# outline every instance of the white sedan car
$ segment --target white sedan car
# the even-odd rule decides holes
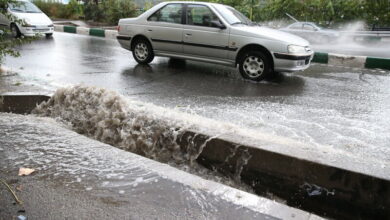
[[[286,27],[279,29],[282,31],[297,35],[305,39],[306,39],[312,43],[328,43],[337,40],[339,36],[340,38],[340,34],[337,30],[328,29],[320,27],[314,23],[312,22],[296,22]]]
[[[4,27],[10,28],[11,32],[14,37],[20,37],[21,35],[28,36],[33,36],[37,34],[44,34],[48,37],[52,35],[54,31],[53,23],[49,17],[45,14],[37,7],[32,3],[27,0],[19,0],[14,3],[9,4],[7,9],[3,9],[3,11],[0,11],[0,25]],[[21,22],[14,22],[18,20]]]
[[[259,81],[275,71],[300,71],[309,67],[313,54],[308,41],[294,35],[265,27],[261,27],[253,23],[246,17],[232,7],[220,4],[201,2],[164,2],[157,5],[136,18],[120,19],[118,26],[119,34],[117,38],[122,47],[132,51],[135,59],[138,63],[145,64],[151,62],[155,56],[162,56],[208,62],[233,66],[238,66],[242,76],[247,79]]]

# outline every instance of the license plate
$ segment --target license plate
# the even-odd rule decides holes
[[[45,32],[50,30],[48,29],[36,29],[33,31],[38,32]]]

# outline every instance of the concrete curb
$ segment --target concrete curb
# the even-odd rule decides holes
[[[390,70],[390,59],[382,58],[371,57],[361,56],[356,56],[344,55],[340,54],[328,53],[316,52],[312,62],[319,63],[328,64],[338,66],[350,67],[355,68],[368,68],[373,69],[377,68],[381,69]],[[58,32],[62,32],[94,36],[107,38],[111,39],[115,39],[118,34],[117,30],[107,30],[95,28],[90,28],[70,26],[58,25],[54,25],[54,30]]]
[[[328,64],[338,66],[350,67],[355,68],[362,68],[377,69],[375,68],[381,69],[390,70],[390,59],[384,58],[371,57],[363,56],[355,56],[338,54],[332,53],[328,53],[316,52],[314,55],[313,61],[311,61],[317,63]]]
[[[83,35],[88,35],[92,36],[101,37],[112,39],[116,39],[116,37],[118,34],[119,33],[115,30],[107,30],[96,28],[92,28],[80,27],[72,26],[58,25],[54,25],[54,30],[57,32],[62,32],[78,34]]]
[[[16,193],[24,202],[23,207],[11,203],[12,197],[5,187],[0,186],[1,219],[13,219],[14,215],[22,208],[31,219],[111,219],[132,219],[263,219],[303,220],[320,220],[320,217],[275,201],[248,193],[213,181],[207,180],[176,168],[132,153],[121,150],[73,132],[62,125],[50,120],[34,117],[0,113],[0,147],[0,166],[2,170],[0,177],[6,181],[13,187],[23,185],[24,189]],[[16,177],[14,172],[18,170],[21,164],[27,165],[25,157],[29,157],[28,165],[39,171],[28,177]]]
[[[200,152],[196,160],[201,164],[211,169],[240,180],[253,187],[258,195],[265,196],[270,193],[286,201],[287,205],[332,218],[353,219],[365,218],[370,219],[381,219],[390,215],[390,211],[386,207],[390,207],[390,177],[385,166],[377,169],[379,162],[368,158],[362,161],[344,154],[339,155],[329,152],[325,155],[316,149],[310,150],[308,145],[303,147],[292,142],[280,142],[252,140],[244,139],[237,135],[229,134],[222,135],[210,134],[204,134],[188,130],[177,136],[176,142],[185,152],[189,145],[196,152]],[[49,99],[49,96],[34,96],[29,95],[24,97],[18,96],[6,96],[0,97],[0,111],[19,113],[29,113],[39,102]]]

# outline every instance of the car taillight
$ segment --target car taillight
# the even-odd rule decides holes
[[[120,30],[120,26],[118,24],[117,29],[118,33]]]

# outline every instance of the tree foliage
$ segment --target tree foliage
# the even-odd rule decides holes
[[[120,18],[129,17],[133,17],[138,15],[137,7],[132,0],[103,0],[99,1],[93,0],[72,0],[67,4],[63,4],[55,0],[34,0],[34,4],[35,4],[44,12],[51,18],[74,19],[78,19],[83,18],[88,21],[103,22],[110,24],[116,24]]]
[[[358,20],[362,20],[369,24],[378,24],[384,26],[390,26],[390,0],[266,0],[266,3],[264,7],[258,9],[258,15],[257,19],[262,20],[268,20],[286,18],[285,12],[291,14],[299,20],[313,21],[325,25],[330,25],[336,23]]]
[[[32,2],[46,14],[52,18],[76,19],[78,19],[83,16],[83,5],[79,4],[80,3],[76,0],[72,0],[67,4],[63,4],[56,0],[35,0]]]
[[[362,20],[369,24],[375,24],[383,26],[390,26],[390,0],[208,0],[212,2],[216,2],[232,6],[246,15],[255,21],[264,21],[278,19],[285,19],[288,12],[299,20],[313,21],[325,25],[330,25],[335,23],[352,21],[357,20]]]
[[[119,19],[129,17],[133,17],[137,15],[137,9],[133,1],[134,0],[105,0],[98,3],[92,1],[88,1],[84,6],[84,14],[86,20],[90,20],[104,22],[112,24],[117,24]]]

